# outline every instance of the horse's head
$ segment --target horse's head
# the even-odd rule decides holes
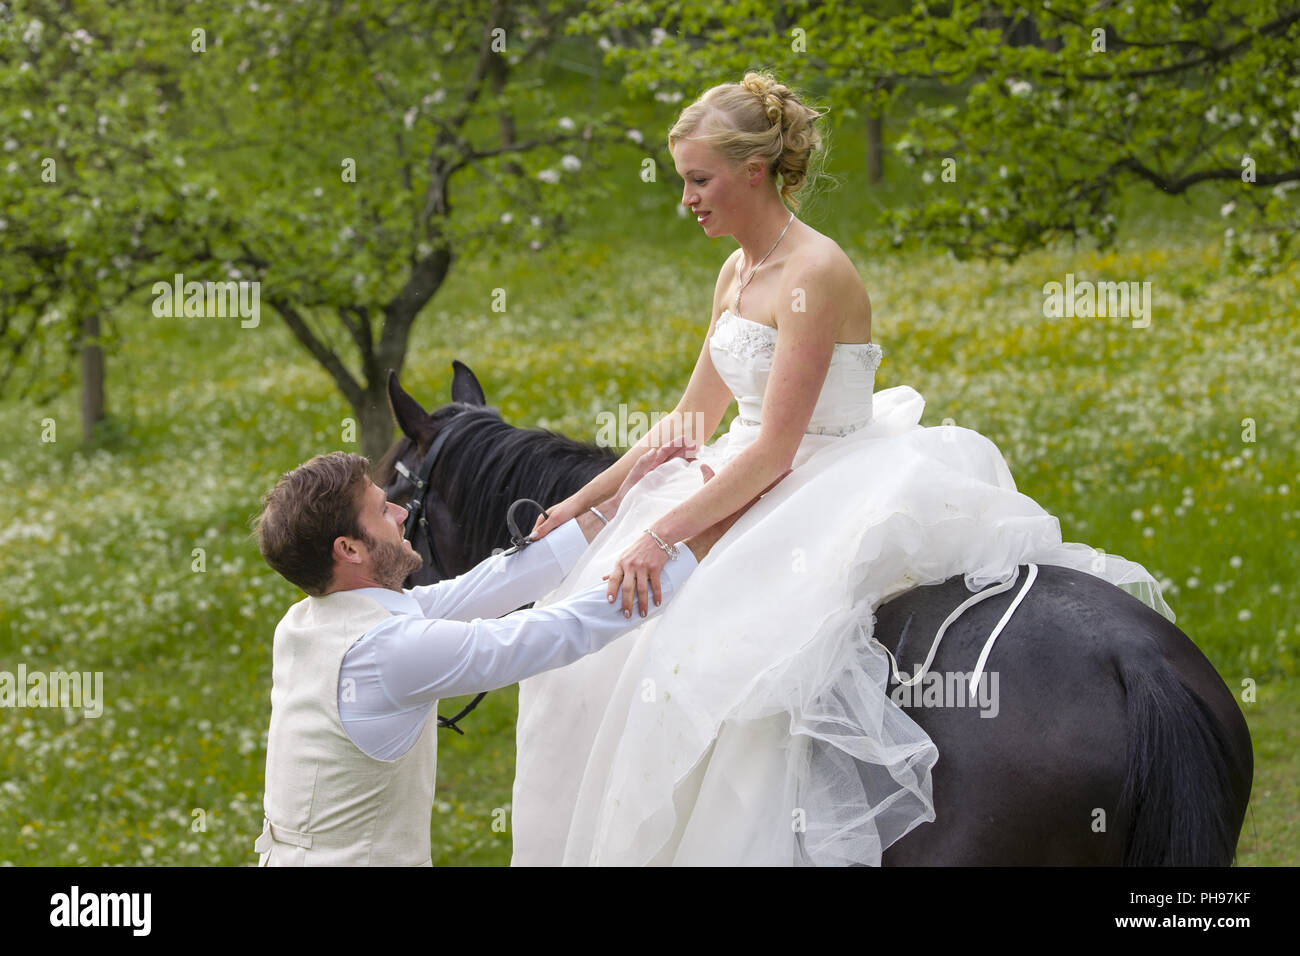
[[[455,360],[450,403],[430,413],[400,387],[396,373],[389,371],[388,388],[390,403],[402,436],[374,467],[373,481],[384,489],[387,499],[409,509],[406,535],[426,565],[406,580],[406,588],[432,583],[461,574],[497,550],[505,550],[513,540],[506,523],[510,504],[523,497],[548,505],[567,498],[618,459],[611,449],[584,443],[546,429],[519,429],[503,421],[496,409],[487,406],[484,391],[469,367]],[[533,514],[519,514],[516,521],[531,522]]]
[[[487,407],[484,392],[474,373],[460,361],[453,361],[452,402],[430,413],[403,389],[394,370],[388,372],[388,392],[391,408],[402,435],[375,466],[374,481],[383,488],[387,499],[408,509],[406,535],[415,550],[425,561],[424,567],[407,578],[405,587],[424,585],[455,576],[472,565],[466,541],[458,532],[453,516],[436,483],[443,446],[453,430],[452,421],[470,409]]]

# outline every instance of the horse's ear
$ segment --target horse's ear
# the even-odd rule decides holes
[[[430,416],[422,406],[401,387],[396,371],[389,369],[388,374],[387,389],[391,408],[397,423],[402,432],[413,441],[419,441],[420,432]]]
[[[454,359],[452,364],[454,372],[451,393],[452,401],[478,406],[486,406],[486,400],[484,392],[474,373],[464,364]]]

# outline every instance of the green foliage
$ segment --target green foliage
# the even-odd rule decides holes
[[[873,4],[870,14],[856,1],[717,4],[653,0],[612,6],[579,19],[583,32],[626,39],[605,42],[609,60],[625,67],[628,87],[661,96],[738,80],[748,69],[771,68],[783,83],[810,91],[839,116],[880,113],[905,92],[942,90],[937,102],[914,100],[915,112],[893,149],[927,188],[914,204],[892,211],[879,248],[943,248],[960,257],[1017,257],[1060,237],[1087,237],[1106,248],[1115,242],[1120,200],[1129,182],[1177,196],[1193,189],[1212,192],[1232,220],[1230,264],[1260,275],[1289,263],[1292,237],[1300,224],[1292,191],[1300,182],[1300,8],[1283,0],[1196,4],[1097,4],[1076,0],[1029,5],[1005,17],[983,4],[933,5]],[[1014,30],[1029,27],[1034,43],[1015,43]]]
[[[388,367],[401,368],[411,325],[459,258],[508,249],[542,249],[605,189],[597,170],[611,144],[628,147],[619,113],[572,97],[545,55],[558,52],[578,63],[585,54],[561,34],[573,5],[503,9],[499,19],[476,2],[257,5],[224,0],[198,7],[84,4],[70,10],[47,0],[21,0],[0,10],[0,115],[9,174],[0,185],[0,334],[12,366],[40,375],[39,337],[54,351],[76,352],[81,317],[98,311],[138,329],[158,323],[140,292],[181,273],[187,281],[257,281],[261,305],[290,321],[295,337],[329,373],[354,410],[372,410]],[[41,180],[42,159],[55,159],[55,180]],[[104,337],[110,348],[125,333],[114,324]]]
[[[72,356],[81,342],[81,318],[114,307],[140,285],[140,269],[156,262],[163,248],[183,259],[189,234],[176,228],[182,185],[170,157],[156,148],[168,110],[174,108],[175,63],[167,56],[168,19],[103,4],[87,5],[74,12],[54,3],[7,4],[0,13],[0,129],[4,129],[0,194],[0,323],[7,362],[0,377],[1,388],[18,369],[26,376],[19,391],[28,395],[52,384],[42,373],[55,376],[54,385],[66,385],[71,370],[59,358]],[[111,349],[116,337],[110,328],[103,343]]]

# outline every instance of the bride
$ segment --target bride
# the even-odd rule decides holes
[[[1021,562],[1064,565],[1103,576],[1172,618],[1155,581],[1141,566],[1080,544],[1062,542],[1058,521],[1018,490],[994,443],[968,428],[920,426],[923,398],[907,385],[873,392],[883,349],[871,341],[871,303],[854,265],[834,241],[795,218],[796,193],[820,155],[819,114],[766,73],[748,73],[742,82],[715,86],[683,111],[668,137],[686,205],[708,237],[732,236],[740,246],[723,264],[715,288],[711,322],[696,365],[677,407],[614,464],[537,522],[535,538],[611,495],[644,452],[681,435],[697,441],[695,456],[671,460],[641,480],[562,583],[535,606],[550,605],[603,580],[628,614],[659,598],[659,576],[677,542],[729,515],[776,482],[708,555],[663,613],[592,656],[520,683],[516,775],[513,793],[514,865],[724,865],[879,864],[882,851],[920,823],[934,820],[930,772],[940,755],[927,735],[885,693],[890,660],[872,636],[874,607],[907,589],[963,573],[971,591],[1009,578]],[[734,398],[740,408],[728,431],[712,444],[700,444],[712,436]]]

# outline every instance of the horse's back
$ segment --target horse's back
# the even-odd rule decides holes
[[[885,864],[970,865],[1114,865],[1123,861],[1131,806],[1119,803],[1126,779],[1132,775],[1127,677],[1156,674],[1169,686],[1180,686],[1205,704],[1223,730],[1226,748],[1249,755],[1249,736],[1236,702],[1205,656],[1176,626],[1138,600],[1096,576],[1066,568],[1040,565],[1033,585],[995,643],[985,665],[980,694],[962,701],[951,693],[901,699],[902,708],[932,737],[940,755],[932,774],[936,821],[921,825],[885,851]],[[942,620],[969,595],[959,575],[941,584],[915,589],[877,608],[875,638],[894,653],[905,679],[925,658]],[[948,628],[930,669],[940,675],[970,674],[988,637],[1020,590],[1018,585],[971,607]],[[1244,794],[1237,792],[1243,811],[1251,776],[1247,762]],[[936,692],[939,686],[928,677],[920,685]],[[1243,776],[1239,762],[1231,769],[1238,783]]]

